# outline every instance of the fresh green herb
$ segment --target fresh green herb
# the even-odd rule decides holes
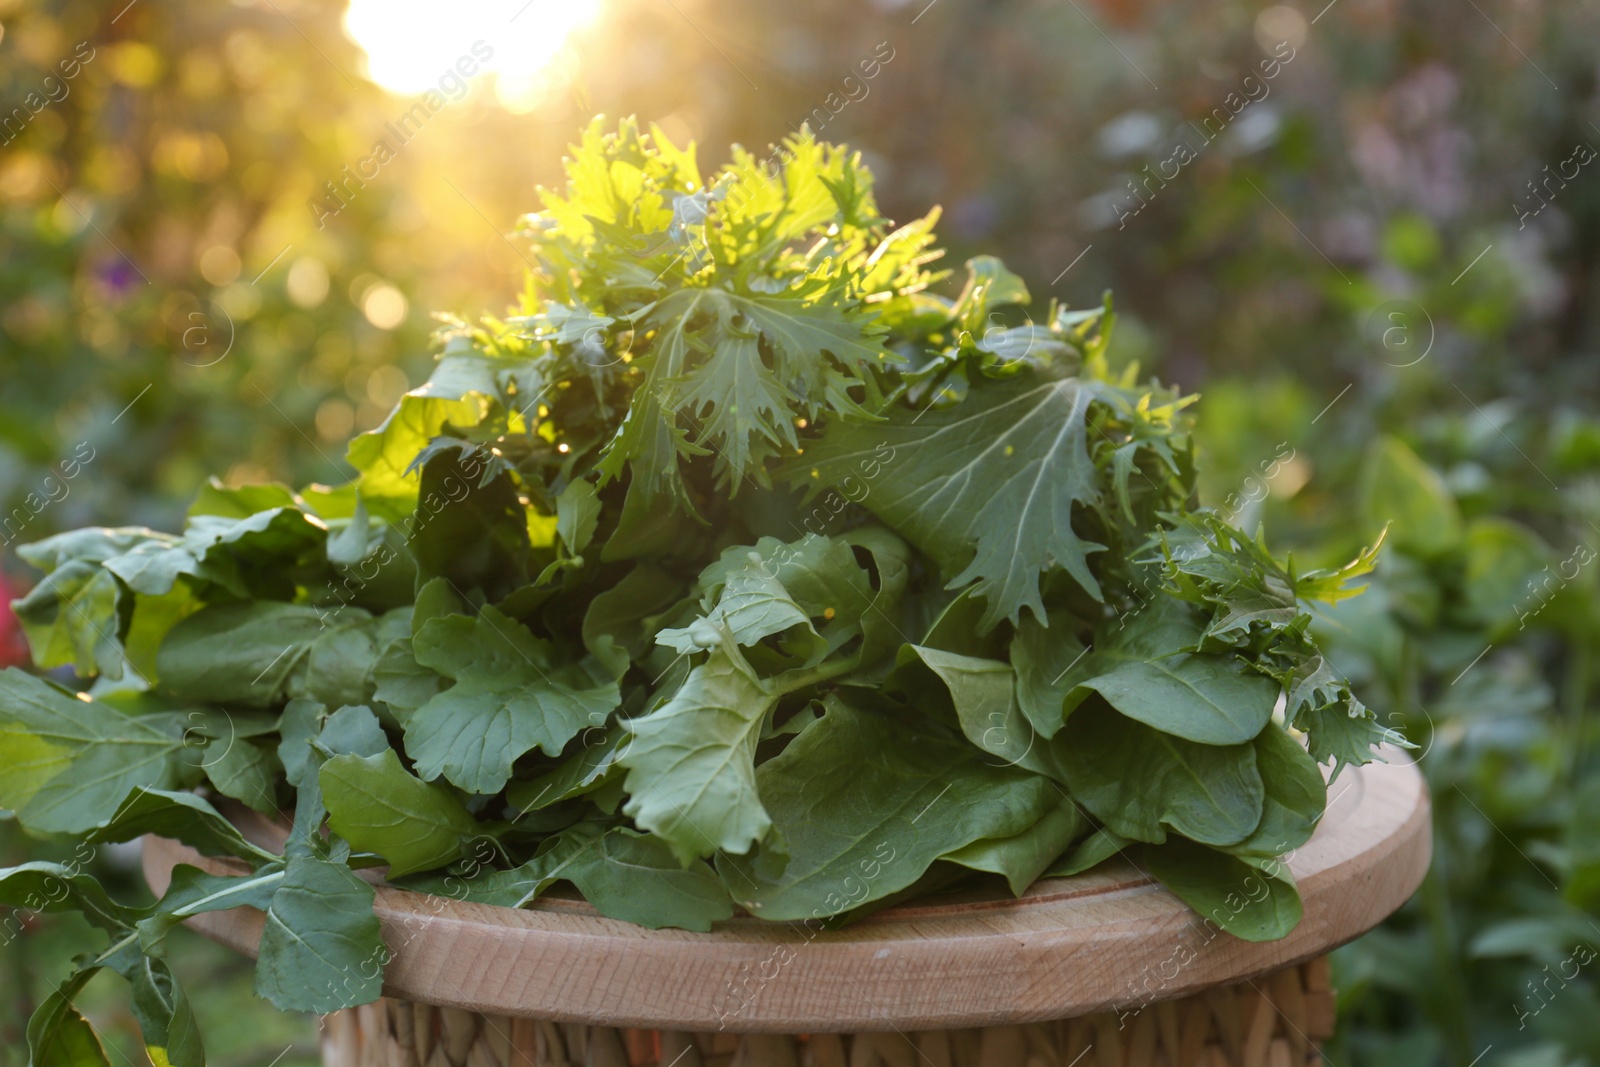
[[[180,867],[164,899],[147,911],[119,908],[81,874],[28,866],[0,873],[0,893],[20,907],[47,877],[114,939],[34,1020],[36,1064],[104,1062],[69,997],[100,966],[132,980],[147,1038],[176,1067],[203,1062],[187,1009],[163,964],[165,930],[188,915],[247,902],[267,913],[256,988],[280,1007],[324,1012],[377,997],[386,956],[360,867],[387,864],[391,879],[432,892],[517,907],[566,882],[604,914],[649,925],[705,929],[738,907],[770,920],[838,920],[960,879],[987,879],[1019,893],[1045,870],[1078,871],[1128,849],[1196,909],[1232,897],[1232,882],[1265,877],[1271,892],[1217,920],[1244,939],[1282,937],[1300,915],[1295,888],[1275,858],[1307,840],[1326,795],[1318,764],[1364,763],[1387,736],[1309,639],[1306,602],[1345,597],[1374,554],[1337,571],[1302,574],[1195,503],[1189,398],[1112,363],[1113,307],[1027,316],[1028,287],[994,258],[972,259],[957,297],[941,297],[932,215],[896,229],[877,213],[870,174],[852,152],[796,135],[776,172],[741,151],[712,179],[657,131],[595,123],[568,161],[569,184],[523,227],[539,265],[508,317],[447,325],[437,372],[347,452],[358,477],[340,488],[208,487],[180,536],[133,529],[76,531],[27,549],[47,578],[19,607],[41,667],[71,666],[90,684],[79,694],[14,670],[0,677],[0,799],[29,831],[115,841],[155,832],[249,864],[251,873],[223,879]],[[226,797],[293,822],[282,857],[245,843],[212,803]]]

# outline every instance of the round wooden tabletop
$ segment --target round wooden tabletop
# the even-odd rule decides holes
[[[1304,901],[1304,919],[1287,938],[1250,944],[1218,931],[1129,863],[1115,859],[1082,876],[1038,882],[1020,899],[969,894],[888,909],[842,930],[813,933],[804,927],[737,917],[706,933],[648,929],[600,916],[579,900],[545,899],[516,911],[378,887],[375,905],[392,955],[384,980],[388,996],[480,1012],[627,1027],[800,1033],[995,1026],[1132,1008],[1242,981],[1325,953],[1378,924],[1410,896],[1427,872],[1431,845],[1429,803],[1421,775],[1404,754],[1389,751],[1389,762],[1346,771],[1331,785],[1327,812],[1312,839],[1287,859]],[[244,869],[233,861],[208,859],[170,840],[146,838],[143,863],[152,890],[164,892],[174,864],[187,863],[218,873]],[[191,927],[251,956],[263,930],[262,912],[244,908],[189,919]]]

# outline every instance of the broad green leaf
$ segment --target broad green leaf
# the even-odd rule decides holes
[[[120,639],[122,588],[115,576],[98,564],[69,558],[12,606],[31,647],[35,664],[43,668],[72,666],[81,678],[103,673],[110,678],[122,678],[125,657]]]
[[[314,607],[267,601],[249,601],[210,606],[182,620],[169,632],[158,653],[158,665],[162,686],[187,700],[272,708],[292,696],[312,646],[325,631],[324,615]],[[359,609],[347,609],[354,616]]]
[[[916,882],[934,861],[975,842],[1021,835],[1061,803],[1061,793],[1047,779],[1012,768],[992,766],[965,741],[830,698],[825,715],[756,772],[761,798],[771,813],[775,838],[783,843],[789,861],[778,871],[768,855],[719,857],[719,868],[734,899],[760,918],[778,921],[832,916],[894,893]],[[873,752],[873,774],[862,774],[860,753]]]
[[[188,757],[184,740],[186,720],[174,712],[129,716],[102,702],[76,698],[13,667],[0,674],[0,754],[9,772],[0,782],[0,803],[17,811],[19,821],[34,833],[81,833],[108,821],[131,792],[142,787],[164,789],[176,787]],[[9,770],[14,760],[23,773],[13,778]]]
[[[82,860],[66,864],[32,862],[0,870],[0,903],[16,909],[53,913],[69,911],[77,912],[92,925],[116,937],[124,936],[141,914],[141,910],[125,906],[113,901],[94,877],[82,872]]]
[[[1093,650],[1068,671],[1064,681],[1072,684],[1065,703],[1070,712],[1094,690],[1121,713],[1162,731],[1202,744],[1219,745],[1243,743],[1255,737],[1270,719],[1281,688],[1275,680],[1254,671],[1234,656],[1190,652],[1202,639],[1201,623],[1190,609],[1181,602],[1161,594],[1127,622],[1101,625]]]
[[[477,830],[477,824],[452,791],[441,783],[424,782],[405,770],[392,748],[374,756],[341,755],[324,762],[319,778],[331,828],[359,851],[377,853],[389,862],[392,877],[443,866],[461,857]]]
[[[582,632],[585,647],[606,665],[614,676],[620,677],[626,672],[630,659],[643,659],[661,626],[662,620],[688,601],[688,586],[682,578],[649,563],[639,562],[616,584],[594,597],[584,614]]]
[[[706,863],[696,860],[684,866],[661,839],[619,827],[600,834],[592,825],[583,824],[550,838],[533,859],[512,870],[494,871],[466,881],[450,876],[411,879],[407,887],[460,899],[508,907],[521,907],[536,899],[558,881],[570,881],[601,914],[652,928],[673,927],[701,931],[709,930],[713,922],[732,916],[732,904],[721,881]]]
[[[1061,566],[1083,588],[1098,597],[1100,586],[1088,569],[1088,555],[1102,547],[1080,538],[1073,528],[1074,508],[1096,502],[1099,480],[1085,440],[1089,393],[1070,380],[1051,381],[1020,374],[1015,380],[989,383],[965,402],[945,411],[894,408],[883,423],[832,420],[821,439],[785,470],[794,483],[818,489],[835,485],[871,460],[884,442],[894,450],[862,504],[941,565],[952,589],[969,585],[987,602],[980,628],[989,630],[1004,618],[1017,623],[1024,606],[1041,620],[1046,614],[1038,585],[1047,570]]]
[[[281,1010],[326,1013],[376,1000],[381,994],[382,972],[389,955],[380,935],[380,922],[372,910],[374,891],[343,864],[312,856],[291,857],[267,911],[256,969],[255,991]]]
[[[477,617],[449,616],[428,621],[412,641],[418,662],[456,682],[430,699],[406,718],[405,745],[423,779],[431,781],[441,775],[469,793],[495,793],[505,786],[515,759],[536,747],[555,756],[586,726],[602,725],[621,700],[615,681],[601,682],[581,665],[557,663],[551,645],[534,637],[521,624],[486,605]]]
[[[1076,618],[1068,611],[1050,611],[1048,615],[1049,627],[1033,616],[1024,617],[1018,625],[1010,649],[1010,661],[1016,673],[1016,696],[1021,712],[1042,738],[1051,738],[1058,732],[1065,719],[1064,702],[1073,686],[1066,681],[1068,672],[1086,653],[1085,647],[1072,631]]]
[[[582,480],[575,480],[557,497],[557,529],[563,543],[573,556],[581,555],[585,551],[595,532],[601,512],[598,491],[592,483]]]
[[[604,915],[652,928],[672,927],[700,931],[709,930],[713,922],[731,917],[733,905],[720,879],[705,862],[692,862],[686,869],[667,844],[659,838],[617,828],[602,836],[583,857],[569,865],[562,873]]]
[[[1298,848],[1310,838],[1325,809],[1327,790],[1317,764],[1302,745],[1282,729],[1271,725],[1254,740],[1258,768],[1265,788],[1262,820],[1252,835],[1229,850],[1267,856],[1277,856]]]
[[[186,996],[165,962],[142,954],[129,956],[126,966],[118,967],[118,972],[131,984],[134,1015],[139,1023],[146,1051],[152,1063],[164,1067],[204,1067],[205,1059],[198,1026]]]
[[[755,750],[763,724],[781,694],[758,678],[729,635],[689,676],[670,701],[647,715],[625,721],[633,740],[619,760],[628,770],[625,787],[630,796],[625,810],[638,826],[665,839],[683,864],[714,852],[743,853],[765,835],[771,823],[756,787]]]
[[[277,810],[276,783],[283,770],[274,748],[254,740],[242,738],[230,738],[211,744],[202,755],[202,768],[214,788],[224,795],[236,800],[261,813],[270,815]]]
[[[1040,875],[1045,878],[1062,878],[1071,877],[1088,871],[1122,852],[1132,843],[1102,827],[1091,833]]]
[[[173,536],[141,527],[87,527],[58,534],[17,548],[17,554],[22,560],[48,574],[71,561],[100,564],[151,541],[165,542]]]
[[[1059,745],[1040,735],[1022,713],[1017,700],[1015,672],[1008,663],[956,654],[909,644],[901,651],[899,674],[920,662],[942,682],[963,733],[970,742],[995,758],[989,761],[997,765],[1012,766],[1064,780]]]
[[[944,855],[941,859],[977,870],[1004,876],[1014,895],[1021,896],[1036,879],[1061,856],[1074,839],[1082,833],[1087,823],[1070,799],[1065,800],[1027,829],[1013,836],[976,841]]]
[[[506,798],[514,818],[587,793],[619,778],[623,768],[617,758],[623,752],[630,736],[621,725],[613,725],[608,728],[589,727],[579,735],[580,751],[564,759],[555,769],[533,778],[513,780],[507,787]]]
[[[148,956],[159,958],[166,956],[166,936],[172,928],[193,915],[247,906],[264,912],[270,908],[273,896],[284,881],[285,868],[282,860],[276,859],[245,876],[222,876],[210,874],[188,865],[178,864],[173,869],[167,890],[152,909],[152,914],[137,921],[136,928],[141,951]]]
[[[1157,879],[1201,916],[1239,939],[1254,942],[1278,940],[1288,935],[1302,918],[1302,905],[1297,889],[1286,868],[1275,860],[1260,866],[1178,837],[1166,843],[1145,848],[1145,862]]]
[[[208,856],[230,856],[254,862],[272,861],[276,855],[247,841],[234,826],[204,799],[192,793],[143,788],[134,791],[118,808],[115,817],[102,827],[89,834],[88,841],[128,842],[149,833],[179,841]]]
[[[96,969],[85,969],[79,971],[43,1000],[29,1020],[27,1031],[30,1067],[111,1067],[105,1051],[92,1026],[73,1005],[72,1001],[95,974]]]
[[[504,472],[484,482],[485,460],[480,452],[467,453],[452,449],[433,456],[423,465],[421,481],[422,502],[418,520],[409,528],[408,544],[421,579],[444,578],[462,597],[480,594],[494,602],[529,582],[529,510],[521,503],[511,477]]]
[[[345,458],[360,474],[360,490],[366,497],[416,500],[419,482],[408,473],[415,458],[448,423],[462,429],[476,425],[486,416],[490,402],[500,395],[492,361],[479,356],[449,356],[441,361],[429,382],[407,394],[379,428],[353,438]]]
[[[1089,812],[1117,834],[1133,840],[1161,843],[1167,839],[1169,829],[1197,841],[1220,846],[1237,844],[1253,833],[1263,817],[1264,789],[1252,744],[1204,745],[1152,729],[1094,700],[1081,707],[1068,721],[1060,737],[1070,791]]]

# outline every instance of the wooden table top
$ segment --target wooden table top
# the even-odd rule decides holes
[[[386,995],[485,1013],[659,1029],[789,1032],[918,1030],[1031,1022],[1134,1007],[1243,981],[1326,952],[1377,925],[1411,895],[1426,874],[1431,850],[1430,805],[1420,772],[1402,753],[1387,751],[1390,762],[1345,771],[1330,789],[1328,810],[1312,839],[1287,859],[1304,901],[1304,919],[1287,938],[1250,944],[1217,931],[1129,863],[1117,859],[1081,876],[1037,882],[1022,898],[965,894],[891,908],[841,930],[815,933],[802,926],[735,917],[707,933],[649,929],[599,916],[582,901],[551,898],[517,911],[378,887],[376,905],[393,958],[386,971]],[[169,840],[146,838],[143,863],[151,888],[162,893],[177,862],[220,873],[244,868],[233,861],[209,859]],[[192,917],[189,924],[207,936],[252,956],[262,931],[263,913],[244,908]]]

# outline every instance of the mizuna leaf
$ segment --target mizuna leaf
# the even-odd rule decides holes
[[[986,631],[1005,618],[1017,623],[1024,606],[1042,621],[1046,613],[1038,586],[1045,572],[1060,566],[1089,593],[1100,596],[1100,585],[1088,569],[1088,555],[1102,547],[1080,537],[1073,528],[1075,506],[1093,504],[1098,498],[1098,475],[1085,443],[1089,394],[1075,382],[1020,375],[1008,381],[988,383],[966,401],[947,410],[914,411],[897,407],[881,422],[832,421],[801,459],[784,468],[789,478],[801,487],[828,487],[854,473],[885,442],[893,448],[893,460],[886,462],[862,504],[941,565],[952,589],[971,586],[987,603],[980,625]]]

